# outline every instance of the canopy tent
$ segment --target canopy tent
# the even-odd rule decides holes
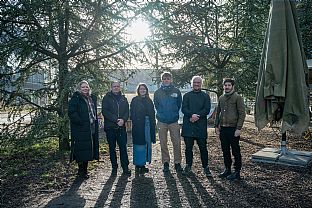
[[[253,155],[254,160],[258,160],[271,159],[276,162],[284,156],[284,159],[287,160],[285,157],[292,156],[301,161],[300,155],[296,156],[286,150],[286,131],[291,130],[297,134],[301,134],[308,129],[310,120],[309,111],[308,86],[306,80],[308,72],[297,21],[295,2],[290,0],[272,0],[264,45],[261,59],[257,85],[255,111],[255,123],[259,131],[269,123],[281,121],[281,130],[282,136],[281,149],[277,150],[273,148],[267,148]],[[308,157],[312,156],[309,152],[304,152],[304,155],[308,154]]]

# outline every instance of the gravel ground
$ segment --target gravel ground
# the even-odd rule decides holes
[[[249,207],[312,207],[312,168],[299,168],[257,163],[251,161],[251,155],[264,147],[279,147],[279,140],[271,129],[267,128],[260,132],[256,131],[254,124],[250,120],[245,122],[241,140],[241,149],[243,160],[242,180],[233,182],[216,177],[223,168],[223,161],[219,140],[213,132],[213,128],[209,128],[208,150],[209,154],[209,164],[213,175],[212,179],[205,177],[202,171],[198,149],[195,143],[193,173],[187,177],[176,173],[171,162],[169,174],[163,174],[162,167],[159,141],[153,147],[153,162],[148,166],[151,171],[143,176],[134,176],[134,165],[130,165],[133,174],[129,177],[123,176],[119,171],[116,177],[110,174],[111,169],[108,155],[104,155],[96,168],[92,171],[89,179],[84,181],[78,180],[69,183],[67,188],[42,192],[34,192],[27,206],[32,207],[232,207],[236,208]],[[288,149],[312,151],[312,140],[306,140],[300,137],[289,136]],[[130,161],[132,162],[132,148],[129,144]]]

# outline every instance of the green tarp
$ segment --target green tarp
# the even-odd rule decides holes
[[[281,119],[282,123],[281,133],[283,133],[287,130],[292,130],[296,133],[300,134],[308,128],[310,119],[309,112],[308,89],[305,78],[307,72],[307,68],[297,21],[295,2],[290,0],[272,0],[268,25],[262,55],[258,77],[256,96],[255,113],[255,124],[259,130],[263,128],[269,123]]]

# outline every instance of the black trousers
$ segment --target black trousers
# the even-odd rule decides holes
[[[86,175],[87,173],[87,171],[88,161],[83,161],[85,162],[78,162],[78,174],[82,175]]]
[[[242,166],[241,154],[240,149],[239,143],[240,137],[235,137],[234,135],[236,128],[234,127],[221,127],[220,132],[220,136],[222,152],[223,152],[224,162],[225,168],[230,169],[232,164],[231,154],[231,150],[232,150],[232,154],[234,157],[234,167],[235,171],[240,171]]]
[[[125,128],[121,128],[119,129],[110,129],[106,130],[106,135],[109,146],[110,159],[112,166],[113,169],[116,169],[118,167],[116,151],[116,143],[118,144],[120,153],[120,159],[121,165],[123,169],[128,169],[129,161],[127,151],[127,135],[126,130]]]
[[[208,166],[208,158],[207,143],[206,138],[199,138],[189,137],[185,137],[184,140],[186,148],[185,146],[186,165],[192,166],[193,160],[193,151],[194,141],[196,140],[200,151],[200,155],[202,164],[203,169],[204,168]]]

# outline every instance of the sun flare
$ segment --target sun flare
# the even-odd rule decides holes
[[[149,26],[148,22],[145,21],[141,19],[138,19],[138,20],[132,23],[128,29],[129,39],[133,41],[138,41],[136,42],[144,41],[147,37],[151,35],[150,32]]]

